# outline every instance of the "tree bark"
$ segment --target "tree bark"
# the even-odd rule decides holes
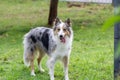
[[[50,25],[52,25],[54,20],[57,16],[57,10],[58,4],[58,0],[50,0],[50,7],[49,12],[48,25],[52,26]]]

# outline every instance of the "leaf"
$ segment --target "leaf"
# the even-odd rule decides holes
[[[120,22],[120,16],[116,15],[118,16],[113,16],[108,19],[103,25],[102,27],[102,31],[104,31],[108,29],[110,27],[111,27],[116,23]]]

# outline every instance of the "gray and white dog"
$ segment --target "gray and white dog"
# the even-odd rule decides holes
[[[64,22],[63,22],[58,18],[56,18],[54,22],[53,28],[38,27],[31,30],[24,36],[24,42],[23,40],[24,48],[24,54],[23,56],[24,62],[26,66],[30,66],[31,68],[31,75],[35,76],[34,67],[34,63],[35,55],[37,55],[37,51],[39,53],[38,56],[38,66],[40,71],[43,72],[44,72],[44,70],[41,65],[41,61],[44,55],[47,54],[49,58],[48,57],[47,66],[48,67],[50,76],[50,80],[54,80],[54,65],[57,60],[61,60],[63,62],[64,66],[64,68],[65,80],[69,80],[68,73],[68,68],[69,58],[71,50],[72,43],[73,37],[73,32],[71,27],[71,23],[70,19],[68,19]]]

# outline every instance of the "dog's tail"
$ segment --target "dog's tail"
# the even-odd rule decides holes
[[[30,50],[31,46],[28,38],[29,33],[28,35],[27,33],[24,37],[23,43],[24,45],[24,50],[23,59],[24,63],[28,68],[30,65],[30,61],[33,56],[32,55]]]
[[[24,62],[25,66],[29,67],[30,65],[30,60],[24,56]]]

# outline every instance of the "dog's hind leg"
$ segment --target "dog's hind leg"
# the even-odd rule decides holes
[[[41,51],[39,51],[39,55],[37,60],[38,62],[38,67],[40,71],[40,72],[44,72],[44,69],[42,68],[41,61],[45,54]]]
[[[35,76],[34,67],[34,56],[33,56],[30,61],[31,73],[32,76]]]
[[[69,80],[68,73],[68,66],[69,60],[68,56],[65,56],[62,61],[64,65],[64,68],[65,80]]]

